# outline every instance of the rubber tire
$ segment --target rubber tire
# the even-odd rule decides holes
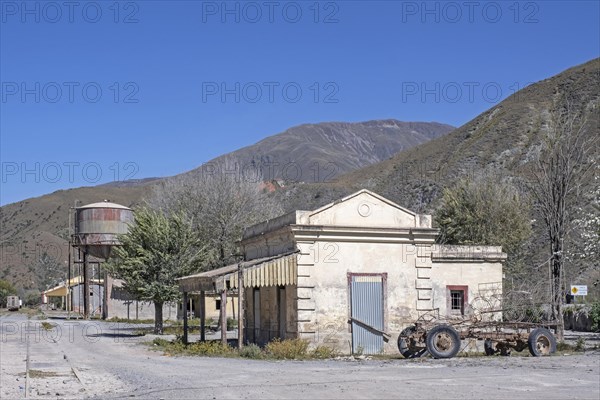
[[[491,356],[495,354],[496,352],[496,350],[494,348],[493,342],[492,340],[488,338],[489,339],[485,339],[484,344],[484,349],[486,356]]]
[[[422,356],[427,352],[426,348],[418,352],[413,352],[410,350],[406,341],[402,336],[407,336],[412,333],[416,331],[416,326],[409,326],[402,331],[398,337],[398,341],[397,342],[399,351],[403,357],[408,358],[417,358]]]
[[[426,341],[427,349],[433,358],[440,359],[454,357],[460,349],[461,342],[459,333],[452,327],[448,325],[438,325],[431,329],[427,334]],[[447,335],[451,342],[450,348],[446,350],[439,349],[436,342],[440,334]]]
[[[556,340],[554,336],[548,329],[544,328],[535,328],[530,334],[528,338],[528,347],[531,355],[538,357],[548,355],[556,352],[557,345]],[[538,340],[545,338],[548,343],[549,347],[549,353],[545,353],[540,350],[537,345]]]

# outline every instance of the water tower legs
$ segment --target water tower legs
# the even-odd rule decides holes
[[[84,294],[83,298],[84,306],[84,319],[89,319],[89,310],[90,296],[89,287],[88,256],[86,252],[83,252],[83,282],[84,286],[83,290]]]

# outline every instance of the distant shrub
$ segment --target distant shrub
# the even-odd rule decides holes
[[[231,318],[227,318],[227,331],[232,330],[236,328],[238,323],[236,319]]]
[[[309,343],[307,340],[297,339],[288,339],[284,340],[276,339],[266,344],[265,350],[268,356],[277,359],[303,359],[307,357]]]

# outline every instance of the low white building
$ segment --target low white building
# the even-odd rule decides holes
[[[431,215],[417,214],[367,190],[363,190],[313,211],[296,211],[247,228],[240,245],[246,261],[217,270],[181,278],[180,287],[184,293],[203,291],[227,292],[238,289],[238,282],[243,282],[245,341],[263,344],[275,338],[303,338],[315,345],[326,345],[347,353],[364,353],[397,352],[396,339],[399,333],[423,314],[433,312],[445,316],[469,314],[469,302],[491,288],[501,292],[502,262],[507,258],[499,246],[441,246],[434,243],[439,231],[432,227]]]

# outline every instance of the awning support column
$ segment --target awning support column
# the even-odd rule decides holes
[[[187,345],[188,343],[188,292],[183,291],[183,300],[182,304],[183,312],[183,343]]]
[[[245,289],[243,285],[243,271],[240,263],[238,266],[238,327],[238,349],[242,349],[243,345],[244,333],[244,311],[243,307],[244,303],[243,298]]]
[[[220,294],[221,300],[220,308],[221,314],[221,339],[222,343],[226,345],[227,343],[227,311],[226,313],[227,299],[226,290],[222,290]]]
[[[200,309],[200,339],[203,343],[205,340],[205,322],[206,318],[205,297],[205,291],[202,290],[200,293],[200,305],[199,303]]]

